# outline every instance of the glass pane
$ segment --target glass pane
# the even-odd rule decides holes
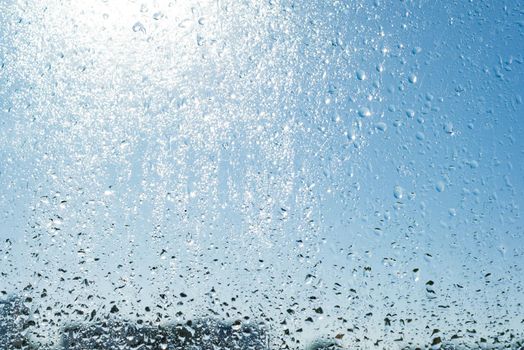
[[[147,0],[0,0],[0,344],[7,349],[405,349],[520,348],[524,347],[524,218],[524,105],[524,7],[521,1],[439,1]]]

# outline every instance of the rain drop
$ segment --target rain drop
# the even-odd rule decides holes
[[[366,75],[365,71],[361,70],[357,70],[356,75],[358,80],[362,81],[367,79],[367,75]]]
[[[358,112],[359,116],[363,118],[370,117],[371,117],[372,113],[370,109],[366,107],[361,107]]]
[[[404,194],[404,189],[400,186],[398,185],[394,187],[394,189],[393,193],[395,198],[400,200],[401,199],[403,198]]]
[[[438,181],[436,184],[435,189],[436,187],[437,192],[444,192],[445,190],[445,183],[442,181]]]
[[[137,22],[132,26],[132,30],[135,32],[141,32],[145,34],[146,32],[146,30],[144,26],[141,22]]]

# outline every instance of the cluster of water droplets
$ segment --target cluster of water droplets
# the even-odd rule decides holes
[[[242,333],[248,327],[260,328],[270,347],[300,348],[322,336],[342,346],[382,346],[386,348],[449,344],[515,343],[522,320],[522,285],[523,251],[518,246],[523,222],[518,210],[524,185],[519,177],[521,153],[517,150],[522,127],[510,124],[523,109],[521,96],[514,95],[522,74],[522,52],[493,62],[481,40],[465,45],[478,18],[486,19],[492,10],[401,2],[396,4],[332,1],[323,5],[290,1],[154,1],[100,0],[84,2],[51,0],[43,2],[7,2],[1,5],[0,88],[0,175],[1,191],[0,293],[23,302],[23,335],[43,348],[58,346],[64,327],[79,337],[94,339],[97,325],[110,319],[107,335],[134,337],[125,322],[144,324],[158,334],[177,334],[167,326],[210,317],[224,321],[213,325]],[[495,28],[498,18],[517,17],[497,9],[493,21],[484,25]],[[457,22],[449,12],[460,10],[469,15]],[[117,346],[124,348],[135,340],[127,339]],[[445,36],[459,30],[454,40]],[[501,100],[496,92],[508,93]]]

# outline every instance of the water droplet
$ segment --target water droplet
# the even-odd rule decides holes
[[[397,185],[398,186],[395,186],[393,193],[395,198],[398,199],[402,199],[404,195],[404,190],[401,186]]]
[[[240,330],[242,325],[240,320],[238,320],[234,322],[232,326],[232,329],[236,331]]]
[[[430,253],[426,253],[424,254],[424,258],[427,262],[431,263],[433,259],[433,257]]]
[[[442,181],[438,181],[436,184],[435,189],[436,187],[437,192],[444,192],[445,190],[445,183]]]
[[[414,278],[415,282],[419,281],[420,277],[420,272],[419,268],[414,268],[416,269],[413,269]]]
[[[165,15],[161,12],[157,12],[153,14],[153,19],[155,20],[159,20],[163,18],[164,16]]]
[[[199,35],[197,35],[197,45],[199,46],[203,46],[205,42],[205,40],[203,36]]]
[[[416,83],[418,79],[416,75],[414,74],[410,74],[408,78],[408,81],[413,84],[415,84]]]
[[[384,132],[387,130],[387,124],[384,122],[379,122],[375,125],[377,130]]]
[[[312,283],[315,277],[316,276],[310,275],[312,274],[307,274],[305,280],[305,284],[308,285]]]
[[[422,141],[425,139],[425,136],[423,132],[417,132],[416,135],[417,140]]]
[[[135,32],[141,32],[145,34],[146,32],[146,30],[144,26],[141,22],[137,22],[133,25],[132,30]]]
[[[479,167],[479,163],[475,160],[470,160],[465,162],[471,169],[475,169]]]
[[[447,134],[452,135],[454,134],[454,130],[453,125],[451,122],[447,122],[444,126],[444,130]]]
[[[372,113],[370,109],[366,107],[361,107],[358,112],[359,116],[365,118],[365,117],[369,117],[373,114]]]
[[[367,79],[367,77],[366,73],[362,70],[357,70],[356,75],[358,80],[362,81]]]

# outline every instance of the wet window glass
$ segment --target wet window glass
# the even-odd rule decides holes
[[[125,349],[521,349],[524,345],[524,5],[521,1],[329,0],[0,0],[0,349],[62,350]]]

